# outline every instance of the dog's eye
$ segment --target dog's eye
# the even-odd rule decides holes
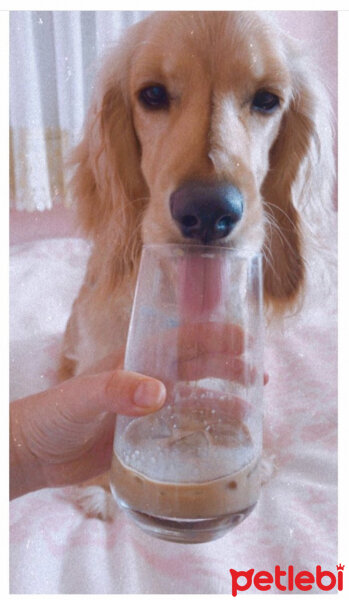
[[[165,87],[159,84],[160,85],[154,85],[147,87],[140,91],[139,95],[139,99],[146,107],[154,109],[159,109],[168,108],[169,104],[169,97]]]
[[[270,92],[261,90],[256,93],[253,99],[252,104],[252,109],[264,113],[271,113],[280,105],[280,101],[278,97],[274,94]]]

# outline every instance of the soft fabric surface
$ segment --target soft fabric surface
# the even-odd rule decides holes
[[[315,572],[316,564],[336,572],[337,554],[337,406],[336,383],[336,317],[335,282],[330,280],[322,288],[318,286],[309,291],[303,310],[297,316],[286,319],[284,325],[267,331],[265,365],[271,379],[265,390],[265,448],[268,455],[274,457],[275,471],[271,480],[263,488],[258,506],[245,522],[218,541],[199,545],[179,545],[151,538],[141,531],[119,511],[113,525],[84,517],[73,505],[71,488],[41,490],[12,501],[10,511],[11,561],[10,580],[12,593],[232,593],[229,569],[246,570],[251,568],[273,572],[276,565]],[[11,399],[47,388],[55,383],[60,342],[73,300],[81,283],[89,249],[81,239],[51,239],[15,246],[11,253]]]

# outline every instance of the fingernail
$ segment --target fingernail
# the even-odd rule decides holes
[[[137,406],[146,408],[150,407],[154,407],[161,406],[164,402],[166,391],[164,386],[161,382],[154,380],[143,380],[138,386],[134,394],[134,402]]]

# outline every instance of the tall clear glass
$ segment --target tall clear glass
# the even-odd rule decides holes
[[[111,489],[116,500],[145,531],[163,539],[188,543],[205,542],[221,536],[244,519],[256,505],[260,488],[259,464],[262,446],[263,340],[262,279],[262,256],[218,247],[179,245],[148,245],[143,250],[126,349],[125,369],[160,378],[167,386],[167,400],[159,411],[144,417],[117,417],[111,477]]]

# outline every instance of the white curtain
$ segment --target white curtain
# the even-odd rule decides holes
[[[147,15],[147,11],[16,11],[10,13],[10,161],[11,205],[20,210],[24,209],[29,211],[50,209],[54,202],[68,202],[67,189],[67,171],[64,165],[69,151],[79,138],[87,108],[94,77],[97,60],[118,38],[124,29]]]

